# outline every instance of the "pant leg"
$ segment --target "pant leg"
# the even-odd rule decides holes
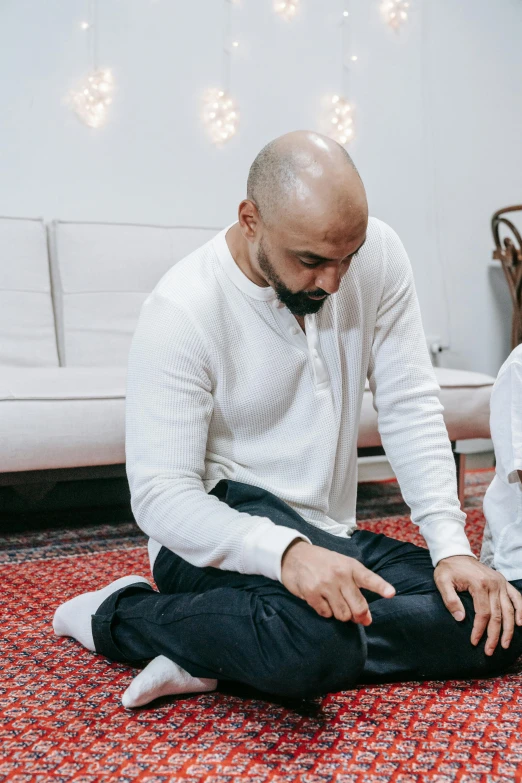
[[[484,641],[476,648],[469,643],[473,618],[472,600],[468,593],[461,593],[467,615],[464,623],[457,624],[445,607],[433,579],[431,560],[425,549],[367,531],[358,531],[349,539],[333,536],[304,521],[295,511],[266,490],[233,481],[221,481],[213,491],[222,500],[241,511],[268,516],[276,523],[291,526],[307,535],[313,543],[355,558],[393,584],[398,594],[392,599],[382,599],[377,594],[362,590],[370,604],[374,623],[367,627],[320,617],[307,604],[291,595],[282,585],[264,577],[193,566],[162,547],[154,566],[154,577],[162,594],[138,598],[151,588],[124,588],[108,598],[93,617],[93,632],[97,651],[113,659],[131,662],[165,654],[195,676],[237,680],[275,694],[310,695],[349,688],[354,682],[381,682],[397,680],[484,676],[510,665],[518,656],[521,629],[516,629],[516,637],[507,651],[500,649],[491,657],[483,655]],[[171,632],[174,627],[183,627],[183,634]],[[265,622],[267,617],[278,617],[278,621]]]
[[[512,642],[506,651],[498,644],[492,657],[484,654],[486,634],[475,648],[470,640],[475,614],[471,595],[466,591],[459,594],[465,608],[466,616],[462,622],[457,622],[446,608],[433,578],[434,570],[428,550],[366,531],[357,531],[356,538],[365,564],[396,587],[397,593],[393,599],[378,598],[371,606],[373,623],[365,628],[367,643],[367,656],[361,682],[368,683],[414,680],[474,678],[491,676],[504,672],[522,653],[522,628],[516,626]],[[511,583],[522,592],[522,579]]]
[[[123,587],[107,598],[92,617],[92,628],[96,650],[112,659],[131,663],[146,660],[161,654],[173,660],[194,676],[237,681],[270,693],[288,696],[314,696],[351,687],[361,674],[366,656],[366,642],[362,626],[321,617],[305,602],[294,596],[281,583],[261,576],[193,566],[163,547],[154,566],[154,577],[161,593],[145,585]],[[288,506],[267,491],[238,482],[220,482],[221,499],[240,510],[267,516],[277,524],[287,525],[303,531],[313,539],[345,548],[357,555],[358,551],[351,539],[344,539],[344,544],[307,523]]]

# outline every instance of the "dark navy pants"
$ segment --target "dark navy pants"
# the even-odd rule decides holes
[[[319,616],[307,603],[291,594],[282,584],[263,576],[193,566],[162,546],[154,564],[153,575],[160,593],[145,585],[123,587],[108,597],[91,618],[96,651],[112,660],[141,665],[161,654],[171,659],[194,676],[239,682],[268,693],[290,697],[311,697],[347,689],[357,684],[407,680],[474,678],[500,674],[522,654],[522,628],[517,627],[509,649],[504,650],[499,643],[493,656],[484,655],[485,635],[476,648],[470,642],[474,614],[472,598],[468,592],[459,593],[467,612],[464,622],[455,621],[443,603],[433,578],[433,568],[428,550],[365,530],[358,530],[348,539],[329,534],[304,521],[293,509],[266,490],[235,481],[221,480],[211,492],[236,510],[268,517],[276,524],[288,526],[306,534],[314,544],[355,558],[396,587],[396,596],[387,600],[370,591],[362,591],[371,605],[372,624],[367,626]],[[512,583],[522,591],[522,580]]]

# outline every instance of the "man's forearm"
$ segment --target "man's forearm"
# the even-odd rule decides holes
[[[387,253],[387,273],[377,320],[368,375],[378,415],[378,426],[384,448],[396,475],[405,501],[410,506],[412,521],[418,525],[428,545],[434,564],[444,557],[461,554],[472,554],[464,530],[465,515],[461,510],[457,492],[454,460],[439,397],[440,391],[425,341],[423,326],[410,263],[401,242],[394,232],[389,229],[384,233]]]
[[[197,567],[211,567],[251,574],[259,574],[281,582],[281,559],[289,544],[297,538],[309,540],[295,529],[274,524],[269,518],[238,511],[196,485],[195,480],[179,478],[159,479],[143,482],[133,473],[132,466],[128,467],[133,512],[138,525],[146,534]]]

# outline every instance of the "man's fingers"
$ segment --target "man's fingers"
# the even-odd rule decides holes
[[[521,627],[522,623],[522,597],[520,593],[514,586],[507,582],[506,586],[506,590],[510,600],[515,610],[515,614],[516,624]]]
[[[506,590],[501,590],[500,595],[500,599],[502,615],[502,635],[501,644],[504,649],[508,648],[513,637],[515,625],[515,609]]]
[[[438,588],[446,607],[457,621],[462,621],[465,616],[465,612],[464,607],[455,589],[451,579],[441,579],[438,584]]]
[[[492,590],[489,594],[490,610],[490,616],[487,628],[487,637],[485,647],[485,655],[493,655],[495,649],[498,643],[500,636],[503,618],[502,608],[501,604],[500,591],[496,591]]]
[[[491,612],[489,593],[486,588],[481,586],[475,590],[470,587],[469,591],[473,598],[475,613],[475,617],[471,637],[471,643],[476,646],[479,642],[490,620]]]
[[[321,597],[315,597],[307,601],[312,608],[322,617],[328,618],[333,616],[333,612],[331,607],[328,601]]]
[[[395,594],[395,588],[381,577],[360,564],[360,567],[353,570],[353,578],[357,586],[365,588],[374,592],[386,598],[392,598]]]
[[[353,581],[351,585],[343,585],[341,588],[341,592],[346,602],[350,608],[354,622],[369,625],[371,622],[371,616],[367,601],[362,594],[356,584]]]
[[[337,590],[336,592],[328,593],[325,597],[331,608],[336,619],[345,622],[355,618],[353,616],[353,608],[350,602],[345,597],[341,591]]]
[[[471,636],[471,642],[475,647],[480,642],[487,627],[487,638],[484,645],[484,651],[488,656],[493,655],[502,633],[502,645],[504,649],[508,647],[514,635],[515,621],[522,626],[522,598],[519,591],[509,584],[502,575],[468,556],[456,555],[441,559],[435,569],[434,578],[445,604],[457,619],[464,617],[464,609],[457,595],[457,590],[463,591],[467,590],[472,597],[475,614]]]

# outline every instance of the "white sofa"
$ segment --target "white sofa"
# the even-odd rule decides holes
[[[0,485],[43,484],[79,477],[125,476],[124,415],[127,356],[142,302],[163,274],[180,259],[212,237],[219,228],[171,227],[54,221],[46,226],[40,219],[0,218]],[[473,372],[435,369],[441,387],[446,421],[451,441],[489,437],[489,400],[493,378]],[[358,443],[361,456],[382,452],[370,391],[365,392]]]

